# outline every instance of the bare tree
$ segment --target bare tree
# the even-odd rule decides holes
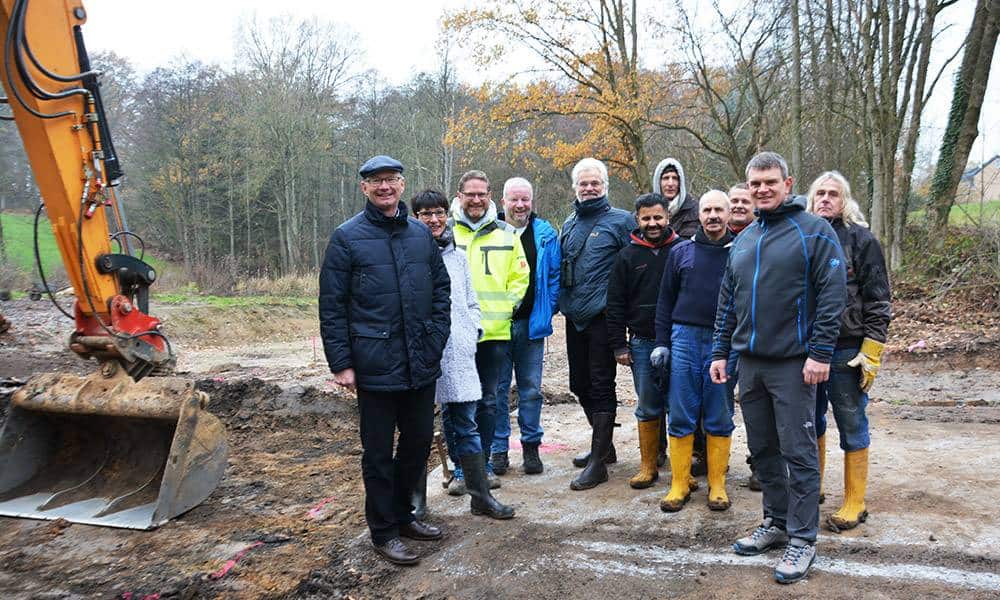
[[[965,54],[954,84],[954,92],[947,127],[941,143],[938,162],[932,181],[928,206],[931,219],[931,234],[939,245],[943,244],[951,208],[954,202],[956,191],[974,142],[978,134],[978,124],[990,74],[991,66],[1000,27],[1000,4],[994,0],[978,0],[972,26],[965,40]]]

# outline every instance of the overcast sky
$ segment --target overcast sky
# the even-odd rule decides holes
[[[88,47],[91,51],[109,50],[128,58],[141,73],[183,56],[226,66],[232,64],[235,32],[240,20],[256,16],[263,19],[289,13],[302,18],[316,16],[323,20],[342,23],[354,31],[363,47],[366,66],[374,68],[391,84],[401,84],[417,72],[434,70],[436,60],[434,45],[440,36],[440,18],[444,10],[464,7],[471,3],[466,0],[381,0],[377,3],[334,0],[177,0],[162,4],[145,0],[83,0],[89,15],[84,30]],[[980,125],[980,134],[970,160],[976,162],[1000,153],[1000,56],[996,58]],[[936,150],[945,126],[951,95],[951,74],[941,79],[925,118],[921,146],[927,151]],[[942,14],[955,26],[941,37],[939,57],[953,52],[967,32],[975,0],[962,0]],[[458,77],[464,81],[480,82],[484,74],[460,54],[457,63]],[[655,68],[657,61],[647,61],[647,65]],[[498,73],[494,77],[504,77],[512,73]],[[670,0],[657,0],[668,6]]]

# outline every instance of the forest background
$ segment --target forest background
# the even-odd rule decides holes
[[[156,257],[180,264],[180,278],[204,292],[233,293],[248,279],[315,278],[330,231],[363,207],[355,170],[370,155],[388,152],[406,164],[407,194],[429,187],[453,194],[458,176],[470,167],[486,170],[494,182],[494,200],[507,176],[523,175],[535,184],[535,210],[558,226],[571,209],[570,168],[580,158],[595,155],[611,167],[610,199],[628,209],[637,194],[651,190],[651,169],[665,156],[677,157],[685,167],[689,192],[695,195],[741,181],[747,159],[764,148],[788,157],[798,194],[822,171],[836,168],[849,179],[896,275],[941,287],[959,275],[975,275],[973,297],[1000,295],[1000,227],[985,209],[948,227],[957,188],[977,134],[996,44],[1000,5],[996,0],[758,0],[731,4],[674,2],[656,3],[621,0],[513,0],[477,3],[476,8],[447,11],[442,15],[436,68],[397,85],[387,83],[367,64],[355,33],[343,25],[314,18],[244,18],[237,35],[234,66],[226,67],[183,58],[141,74],[125,57],[105,51],[96,55],[115,143],[128,177],[122,190],[132,229],[141,233]],[[38,206],[39,197],[14,126],[0,127],[0,211],[26,213]],[[946,129],[937,139],[921,139],[930,97],[952,97]],[[471,59],[483,72],[503,74],[474,86],[456,77],[455,56]],[[972,21],[955,23],[944,17],[959,9],[973,16]]]

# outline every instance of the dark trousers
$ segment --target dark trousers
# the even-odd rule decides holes
[[[509,345],[509,341],[492,340],[478,343],[475,360],[478,373],[481,384],[481,397],[478,403],[475,417],[483,452],[488,456],[491,450],[496,424],[496,393],[499,381],[501,368],[506,359]]]
[[[427,462],[433,437],[433,408],[435,388],[433,384],[419,389],[396,392],[376,392],[358,389],[358,402],[360,418],[360,432],[363,449],[362,460],[362,471],[365,490],[365,513],[373,544],[380,545],[398,536],[399,526],[413,521],[411,499],[413,491]],[[397,428],[399,432],[398,443],[394,450],[394,438]]]
[[[593,319],[583,331],[578,331],[575,325],[568,318],[566,322],[567,353],[569,368],[570,391],[577,397],[589,421],[590,415],[599,412],[616,413],[617,402],[615,390],[615,381],[617,366],[612,349],[609,343],[605,316],[601,313]]]
[[[761,484],[764,517],[773,519],[773,524],[785,527],[789,536],[812,542],[816,541],[819,513],[818,501],[820,484],[815,424],[815,385],[805,385],[802,373],[805,357],[786,359],[763,359],[745,355],[740,356],[739,371],[740,399],[754,470]]]

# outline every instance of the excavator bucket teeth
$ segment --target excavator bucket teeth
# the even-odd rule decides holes
[[[147,378],[135,383],[120,368],[115,376],[105,377],[98,373],[85,377],[61,374],[42,374],[31,378],[14,394],[0,436],[0,515],[44,519],[63,519],[76,523],[139,529],[155,528],[204,501],[223,477],[227,461],[228,448],[222,423],[205,409],[208,396],[195,390],[191,381],[173,377]]]

